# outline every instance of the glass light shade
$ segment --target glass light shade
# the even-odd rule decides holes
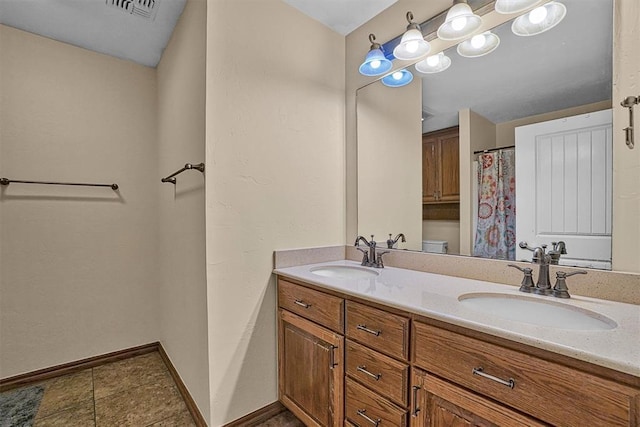
[[[500,40],[498,36],[488,31],[477,35],[458,44],[457,49],[458,54],[463,57],[472,58],[483,56],[492,52],[500,45]]]
[[[416,29],[408,29],[403,35],[400,43],[393,49],[393,54],[397,59],[404,60],[412,60],[420,58],[426,55],[430,50],[430,45],[424,38],[421,32]]]
[[[384,74],[388,72],[392,67],[392,62],[386,58],[380,48],[374,48],[369,51],[365,58],[364,62],[360,65],[359,70],[360,73],[366,76],[376,76]]]
[[[474,14],[469,5],[466,2],[454,4],[447,13],[444,23],[437,29],[437,37],[443,40],[458,40],[467,37],[479,28],[482,24],[482,20],[480,16]]]
[[[382,78],[382,82],[385,86],[392,87],[401,87],[406,85],[410,83],[413,79],[412,73],[405,69],[403,69],[394,72]]]
[[[495,4],[495,11],[501,14],[513,14],[522,12],[543,2],[545,0],[497,0]]]
[[[542,33],[551,29],[560,23],[566,15],[566,8],[564,4],[553,1],[530,11],[530,12],[515,19],[512,25],[512,32],[519,36],[532,36]]]
[[[431,74],[441,72],[447,69],[451,64],[451,59],[442,52],[438,53],[438,54],[430,56],[423,60],[415,64],[415,68],[418,72],[426,74]]]

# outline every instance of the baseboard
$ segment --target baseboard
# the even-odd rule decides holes
[[[157,351],[158,351],[160,343],[156,342],[113,352],[80,360],[38,370],[10,377],[4,379],[0,379],[0,392],[6,391],[15,388],[43,381],[53,378],[77,372],[109,363]]]
[[[164,349],[161,343],[158,343],[158,350],[160,355],[168,369],[191,415],[197,427],[207,427],[207,424],[204,418],[200,412],[196,404],[178,373]]]
[[[157,342],[152,343],[113,352],[30,372],[3,379],[0,379],[0,392],[36,383],[88,369],[129,358],[157,351],[160,355],[168,369],[197,427],[207,427],[207,424],[193,399],[161,344]]]
[[[271,404],[257,410],[243,417],[224,425],[223,427],[251,427],[261,423],[277,415],[286,410],[286,409],[279,400]]]

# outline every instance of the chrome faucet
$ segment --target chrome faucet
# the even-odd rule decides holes
[[[399,233],[395,238],[392,238],[392,234],[389,234],[389,238],[386,243],[387,243],[387,248],[389,249],[393,249],[393,248],[397,243],[400,238],[401,238],[401,242],[405,243],[406,241],[405,235],[403,233]]]
[[[520,248],[529,250],[533,252],[532,263],[539,265],[538,279],[535,288],[533,289],[533,293],[544,295],[549,295],[552,293],[549,273],[549,267],[552,257],[546,253],[546,249],[547,245],[542,245],[539,247],[532,248],[525,242],[520,242],[519,245]]]
[[[371,240],[367,242],[367,239],[362,236],[358,236],[355,241],[354,245],[357,249],[363,253],[363,258],[361,264],[363,266],[373,267],[380,268],[384,268],[384,265],[382,261],[382,257],[387,251],[381,253],[376,256],[376,249],[377,243],[373,240],[375,235],[371,235]],[[368,252],[358,247],[361,241],[369,248]]]

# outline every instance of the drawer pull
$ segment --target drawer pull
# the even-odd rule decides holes
[[[366,366],[357,366],[357,371],[361,372],[373,378],[377,381],[381,378],[382,374],[375,374],[371,372],[366,369]]]
[[[335,350],[339,347],[332,345],[331,345],[329,349],[331,357],[330,360],[330,369],[334,369],[335,366],[337,366],[337,364],[335,360]]]
[[[507,380],[502,379],[486,373],[485,374],[482,367],[477,367],[479,368],[473,368],[472,373],[473,375],[477,375],[491,380],[499,383],[508,387],[512,389],[515,387],[515,380],[511,379]]]
[[[420,409],[418,406],[418,391],[421,387],[417,386],[413,386],[412,389],[412,403],[414,408],[411,414],[413,418],[414,417],[418,417],[417,416],[420,411]]]
[[[357,329],[371,334],[376,336],[380,336],[381,332],[380,330],[374,331],[376,330],[372,330],[366,327],[366,325],[362,325],[358,324],[357,327]]]
[[[295,299],[294,303],[305,308],[310,308],[311,306],[311,304],[304,303],[302,300]]]
[[[366,409],[358,409],[357,412],[357,414],[364,418],[369,422],[377,427],[380,424],[381,420],[382,419],[379,419],[375,420],[366,415]]]

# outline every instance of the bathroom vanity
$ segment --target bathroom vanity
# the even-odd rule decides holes
[[[279,395],[282,402],[308,426],[518,426],[639,426],[640,419],[640,306],[581,297],[561,301],[548,297],[526,295],[511,286],[389,267],[382,269],[364,268],[349,260],[277,269],[279,317]],[[493,298],[499,306],[516,307],[516,312],[482,305]]]

